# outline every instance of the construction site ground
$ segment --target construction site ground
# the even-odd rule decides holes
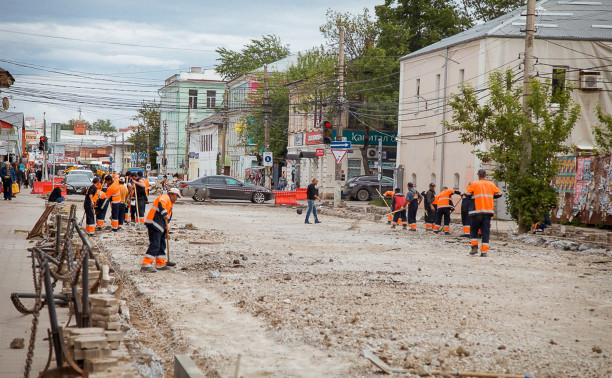
[[[146,231],[127,230],[117,233],[101,233],[94,243],[105,252],[122,281],[118,294],[130,308],[128,343],[137,362],[150,366],[149,375],[172,375],[173,354],[188,354],[207,376],[282,377],[318,377],[373,376],[382,372],[362,356],[364,350],[372,351],[391,366],[412,369],[423,375],[432,370],[522,374],[537,377],[600,377],[612,375],[612,259],[609,231],[594,231],[591,238],[581,232],[553,226],[557,237],[525,235],[520,237],[504,236],[509,224],[494,221],[492,247],[488,258],[468,256],[469,241],[458,237],[459,227],[453,236],[425,234],[423,222],[416,233],[390,227],[385,221],[363,210],[342,212],[324,208],[320,213],[321,224],[304,224],[304,214],[298,215],[293,207],[216,202],[197,203],[185,198],[176,202],[171,226],[170,259],[178,264],[173,270],[147,274],[139,269],[148,241]]]

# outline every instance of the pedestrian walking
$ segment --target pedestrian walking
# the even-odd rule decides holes
[[[136,222],[145,223],[145,214],[147,199],[147,189],[146,184],[144,180],[136,171],[131,172],[132,183],[134,192],[135,202],[137,212],[136,217]]]
[[[393,198],[391,202],[391,208],[393,212],[392,226],[393,230],[399,223],[405,230],[407,227],[407,218],[406,213],[408,204],[406,196],[402,194],[400,188],[395,188],[394,194]]]
[[[436,201],[436,195],[435,190],[436,186],[434,183],[430,183],[429,190],[425,193],[424,198],[424,207],[425,215],[426,231],[433,231],[433,229],[436,217],[436,207],[435,209]]]
[[[305,224],[310,224],[309,219],[311,212],[313,213],[315,221],[314,223],[322,223],[318,219],[316,206],[315,203],[316,200],[321,201],[316,185],[318,184],[318,179],[314,178],[311,184],[308,185],[307,190],[307,198],[308,208],[305,220]]]
[[[4,196],[4,200],[12,200],[13,196],[13,183],[16,182],[16,174],[14,169],[9,162],[5,162],[3,167],[0,170],[0,177],[2,178],[3,192]]]
[[[94,177],[92,184],[88,189],[85,196],[84,202],[84,206],[86,226],[86,231],[89,236],[95,236],[96,221],[95,212],[94,210],[96,205],[97,198],[98,186],[97,185],[100,181],[98,177]]]
[[[165,256],[166,244],[164,238],[169,238],[169,232],[168,225],[172,218],[172,210],[174,202],[182,196],[177,188],[171,188],[167,194],[162,194],[156,198],[147,215],[145,222],[147,228],[149,239],[149,246],[142,261],[141,267],[141,271],[154,273],[158,270],[164,270],[171,269],[167,266]]]
[[[29,184],[32,189],[34,185],[34,183],[36,180],[36,173],[32,168],[29,173]]]
[[[445,235],[450,235],[450,216],[454,209],[454,205],[452,199],[452,194],[461,195],[461,193],[458,189],[448,189],[447,187],[443,187],[442,190],[438,196],[437,202],[436,219],[433,229],[436,234],[440,232],[443,219],[444,221],[444,225],[443,230]]]
[[[478,232],[482,231],[481,257],[487,257],[489,249],[490,231],[490,227],[491,219],[494,214],[494,199],[502,197],[502,192],[495,184],[490,181],[486,180],[486,170],[481,169],[477,172],[479,180],[468,185],[465,191],[466,195],[469,195],[474,201],[474,209],[469,212],[471,217],[470,238],[471,250],[469,255],[476,255],[478,252]]]
[[[408,202],[407,213],[408,223],[410,230],[416,232],[416,223],[418,208],[422,198],[421,194],[417,190],[412,182],[408,182],[407,186],[409,191],[406,194],[406,201]]]

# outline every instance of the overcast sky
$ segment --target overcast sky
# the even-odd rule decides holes
[[[259,39],[262,35],[275,34],[296,53],[325,43],[318,28],[325,22],[327,8],[343,12],[360,13],[366,7],[373,11],[373,6],[383,1],[362,0],[308,1],[275,0],[271,1],[129,1],[99,0],[48,1],[3,0],[2,5],[2,21],[0,25],[0,67],[9,70],[16,80],[15,85],[0,95],[12,97],[10,110],[41,119],[45,111],[47,122],[65,122],[72,118],[78,118],[79,105],[84,119],[92,122],[99,118],[109,119],[119,127],[135,123],[129,119],[136,113],[137,105],[143,100],[154,99],[165,78],[194,66],[210,69],[217,65],[215,49],[222,46],[237,51],[251,39]]]

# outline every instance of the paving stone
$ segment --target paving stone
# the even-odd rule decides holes
[[[107,330],[105,333],[106,336],[108,341],[111,342],[118,341],[122,341],[124,337],[124,333],[121,331],[117,331]]]
[[[103,349],[108,347],[108,342],[105,335],[98,336],[96,335],[88,335],[86,336],[81,336],[77,337],[73,340],[74,344],[75,350],[80,349],[80,350],[89,349]]]
[[[108,342],[108,344],[111,350],[115,350],[119,349],[120,345],[120,341],[111,341],[113,342]]]
[[[95,321],[95,323],[97,327],[101,327],[107,330],[119,330],[121,327],[121,323],[119,322],[111,322],[99,321]]]
[[[109,315],[104,315],[96,313],[92,311],[91,318],[94,321],[115,322],[119,322],[121,317],[117,314]]]
[[[74,349],[74,360],[86,360],[101,359],[110,357],[111,353],[110,347],[109,348],[101,349],[79,350]]]
[[[114,296],[107,294],[93,294],[89,296],[89,300],[91,305],[97,307],[107,307],[114,306],[118,305],[118,301]]]
[[[117,314],[119,310],[119,309],[118,305],[114,305],[112,306],[106,307],[96,306],[92,306],[90,311],[93,315],[93,313],[103,315],[110,315]]]
[[[118,360],[115,358],[102,358],[98,359],[89,359],[85,360],[84,365],[85,369],[89,372],[102,372],[109,368],[114,367],[118,365]]]

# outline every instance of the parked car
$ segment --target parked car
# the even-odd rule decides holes
[[[389,190],[393,190],[393,178],[383,176],[379,183],[377,175],[365,175],[363,176],[357,176],[348,180],[343,188],[343,192],[345,197],[362,201],[366,201],[378,197],[377,191],[380,187],[381,194]]]
[[[61,184],[65,184],[67,189],[67,194],[85,194],[85,193],[92,183],[90,179],[86,175],[80,174],[68,174]]]
[[[229,199],[248,200],[260,204],[272,198],[272,191],[262,186],[247,184],[233,177],[221,175],[215,175],[213,176],[207,176],[183,183],[181,185],[183,196],[191,197],[196,201],[203,201],[207,198],[216,199]]]
[[[84,175],[88,177],[91,183],[92,179],[93,181],[94,176],[93,172],[91,170],[87,169],[72,169],[66,176],[66,177],[78,175]]]

